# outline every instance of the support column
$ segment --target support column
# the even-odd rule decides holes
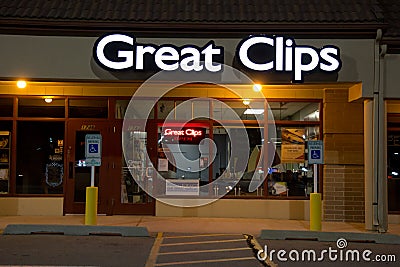
[[[388,209],[387,188],[386,141],[386,112],[384,98],[384,57],[386,53],[387,47],[386,45],[380,45],[382,35],[382,31],[378,28],[375,45],[374,58],[374,84],[372,110],[372,139],[373,171],[372,184],[373,188],[372,193],[372,222],[378,232],[386,232],[388,229]]]
[[[373,192],[374,188],[373,175],[373,100],[365,100],[364,103],[364,164],[365,182],[364,180],[365,188],[365,230],[376,230],[376,223],[373,222]]]

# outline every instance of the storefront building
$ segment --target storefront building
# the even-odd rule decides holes
[[[228,1],[214,1],[215,13],[208,12],[210,6],[183,1],[185,8],[168,9],[159,1],[134,1],[126,6],[90,6],[84,1],[55,9],[39,1],[13,8],[14,2],[3,8],[1,20],[0,49],[0,215],[55,215],[84,213],[85,186],[90,185],[90,169],[85,162],[85,134],[102,134],[102,163],[96,170],[95,184],[99,187],[99,213],[167,216],[241,217],[262,218],[309,219],[309,195],[315,188],[322,193],[324,219],[328,221],[344,221],[365,222],[366,228],[384,231],[387,227],[389,210],[391,220],[396,221],[400,206],[397,193],[399,172],[399,115],[398,68],[400,64],[398,30],[392,11],[400,8],[381,1],[371,1],[328,7],[318,4],[322,18],[308,10],[309,4],[281,5],[285,12],[279,13],[265,1],[234,1],[230,10],[218,10]],[[151,103],[155,103],[148,117],[144,132],[124,125],[124,117],[131,98],[155,72],[153,68],[193,68],[200,62],[184,65],[182,54],[186,47],[205,62],[203,71],[215,72],[217,83],[189,82],[170,91],[159,99],[144,98],[133,110],[139,114]],[[198,207],[176,207],[150,197],[136,182],[151,179],[155,170],[167,179],[196,180],[200,186],[210,184],[220,176],[225,183],[211,188],[214,193],[226,191],[224,197],[210,204]],[[249,160],[239,173],[239,165],[228,165],[232,139],[227,135],[226,124],[231,132],[243,124],[249,139]],[[307,143],[311,140],[324,140],[323,164],[317,166],[318,183],[314,185],[312,165],[307,162]],[[219,77],[216,68],[222,63],[240,70],[255,81],[245,84]],[[186,157],[199,160],[204,167],[195,172],[190,164],[180,169],[168,162],[168,153],[174,161],[180,161],[174,153],[176,142]],[[256,162],[263,157],[262,150],[269,146],[276,147],[271,166],[258,166]],[[251,178],[257,173],[269,175],[254,191],[248,189]],[[99,49],[105,36],[117,36],[126,38],[103,46],[104,59]],[[205,138],[211,139],[215,147],[205,146],[205,156],[216,150],[215,157],[203,156],[199,148]],[[300,156],[288,155],[287,142],[300,146]],[[236,114],[237,120],[224,116],[227,107]],[[267,57],[273,65],[272,70],[262,69]],[[277,135],[271,138],[268,130],[273,121]],[[124,154],[123,145],[130,144],[131,158]],[[149,162],[139,157],[145,148],[149,156]],[[142,172],[131,172],[135,164],[141,164]],[[17,88],[17,80],[26,80],[26,87]],[[261,113],[252,113],[249,105],[256,105]],[[168,86],[170,81],[160,81],[158,87]],[[254,83],[260,84],[260,92],[254,93]],[[169,61],[163,55],[174,56],[175,51],[178,56]],[[239,96],[227,87],[242,92]],[[261,116],[263,124],[259,125],[256,119]],[[118,51],[128,52],[121,56]]]

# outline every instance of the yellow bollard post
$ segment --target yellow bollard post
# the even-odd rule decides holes
[[[310,230],[313,231],[321,231],[322,227],[321,223],[322,217],[322,207],[321,194],[319,193],[311,193],[310,196]]]
[[[86,195],[85,216],[85,225],[97,225],[97,212],[98,192],[98,187],[90,186],[92,187],[86,187]]]

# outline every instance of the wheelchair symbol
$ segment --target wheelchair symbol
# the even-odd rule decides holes
[[[311,158],[314,159],[320,159],[321,157],[321,151],[319,150],[311,150]]]
[[[89,153],[98,153],[98,144],[90,144],[89,147]]]

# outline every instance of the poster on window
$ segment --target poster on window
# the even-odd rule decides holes
[[[303,163],[305,160],[305,130],[300,128],[282,128],[281,137],[282,142],[281,149],[281,163]]]
[[[160,158],[158,158],[158,171],[163,172],[167,172],[168,170],[168,159]]]

